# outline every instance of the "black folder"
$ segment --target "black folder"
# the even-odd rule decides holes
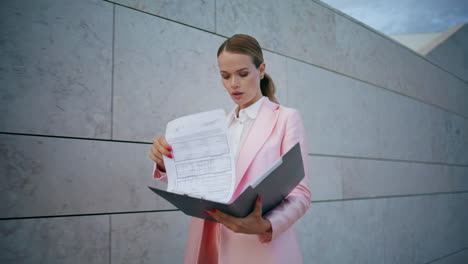
[[[299,183],[305,177],[303,162],[299,143],[298,143],[281,157],[274,167],[266,172],[255,184],[248,187],[242,192],[236,200],[229,204],[221,203],[170,192],[152,187],[148,187],[157,194],[165,199],[188,215],[204,219],[215,220],[204,214],[204,211],[214,208],[228,214],[237,217],[245,217],[253,211],[257,197],[262,196],[262,211],[264,215],[276,207]]]

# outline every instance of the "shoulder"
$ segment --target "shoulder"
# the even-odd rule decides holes
[[[272,102],[267,98],[265,98],[265,103],[264,101],[265,107],[266,107],[272,111],[279,111],[280,116],[286,117],[299,116],[300,116],[299,111],[296,109],[288,107]]]
[[[301,122],[302,118],[300,113],[297,109],[280,105],[278,105],[279,117],[279,118],[285,122]]]

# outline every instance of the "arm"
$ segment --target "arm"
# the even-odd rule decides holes
[[[260,242],[269,242],[293,225],[306,211],[309,207],[311,202],[311,195],[308,185],[308,160],[307,143],[305,139],[305,131],[302,120],[299,114],[296,110],[293,110],[287,121],[285,134],[281,146],[281,155],[282,155],[295,145],[298,141],[300,144],[302,157],[304,166],[305,176],[303,180],[293,190],[285,199],[281,204],[264,216],[271,223],[272,229],[271,231],[259,235]]]

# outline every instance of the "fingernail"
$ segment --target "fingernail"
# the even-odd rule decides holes
[[[210,216],[210,214],[206,211],[204,211],[204,214],[208,216]]]
[[[172,148],[169,146],[168,146],[165,148],[169,151],[172,151]]]
[[[260,195],[257,199],[258,202],[261,202],[262,201],[262,197]]]
[[[214,213],[216,213],[217,210],[213,208],[211,209],[210,210]]]
[[[172,159],[173,158],[172,154],[169,154],[166,156]]]

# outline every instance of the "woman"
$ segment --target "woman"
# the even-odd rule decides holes
[[[217,54],[222,83],[237,106],[228,116],[228,124],[236,160],[236,184],[233,200],[239,195],[280,157],[299,141],[306,175],[300,183],[284,201],[274,209],[262,216],[261,207],[261,196],[257,200],[254,211],[245,218],[235,218],[215,209],[204,212],[220,223],[192,217],[184,263],[303,263],[293,224],[303,215],[310,205],[310,192],[308,188],[308,162],[304,130],[301,118],[296,110],[279,105],[275,97],[275,87],[272,80],[266,73],[261,47],[255,39],[249,36],[238,34],[226,40],[220,47]],[[162,154],[172,159],[171,148],[163,136],[154,139],[149,156],[156,164],[154,174],[154,178],[167,181]]]

